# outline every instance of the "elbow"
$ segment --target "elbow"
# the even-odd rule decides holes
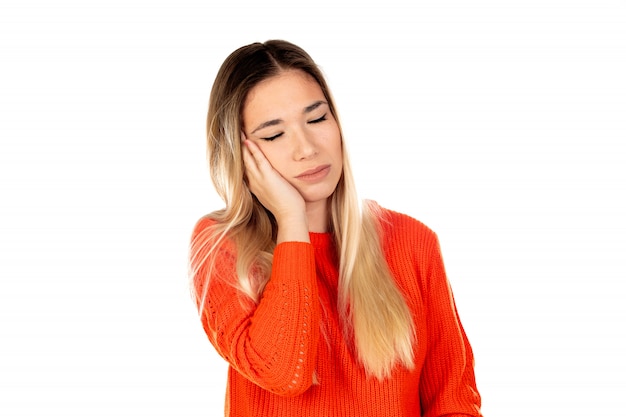
[[[308,375],[304,375],[294,371],[290,378],[282,379],[280,383],[271,384],[271,387],[266,388],[271,392],[282,397],[296,397],[303,394],[309,390],[314,383],[314,376],[310,374]]]

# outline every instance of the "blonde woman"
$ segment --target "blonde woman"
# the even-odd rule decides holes
[[[211,178],[226,207],[200,219],[193,230],[190,252],[192,288],[205,332],[218,353],[229,363],[225,416],[355,416],[359,417],[480,416],[480,399],[475,382],[472,350],[459,320],[444,269],[436,235],[419,221],[368,202],[361,205],[357,200],[355,187],[334,102],[321,72],[306,51],[286,41],[277,40],[243,46],[228,56],[218,73],[211,91],[207,122],[208,155]]]

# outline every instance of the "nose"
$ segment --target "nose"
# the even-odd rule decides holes
[[[293,154],[294,160],[305,160],[310,159],[317,155],[318,151],[316,144],[315,139],[312,135],[304,130],[299,130],[293,133]]]

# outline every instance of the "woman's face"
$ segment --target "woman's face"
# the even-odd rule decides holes
[[[342,152],[341,137],[338,125],[331,112],[329,106],[319,85],[310,75],[298,70],[289,70],[259,83],[249,93],[243,108],[243,128],[246,138],[256,143],[270,163],[289,183],[297,189],[307,203],[325,202],[334,191],[342,174]]]

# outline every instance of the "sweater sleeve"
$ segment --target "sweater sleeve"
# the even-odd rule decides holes
[[[437,237],[433,233],[429,247],[425,252],[427,291],[425,298],[427,306],[428,345],[420,385],[420,398],[424,417],[481,416],[481,399],[476,387],[474,371],[474,360],[472,350],[458,316],[451,288],[447,279]]]
[[[319,334],[319,310],[313,248],[310,244],[302,242],[284,242],[275,247],[271,276],[258,303],[252,301],[236,287],[235,258],[231,245],[224,244],[214,253],[215,259],[214,272],[209,277],[206,268],[200,268],[193,281],[198,289],[208,282],[206,299],[201,311],[202,323],[208,338],[219,354],[238,372],[255,384],[273,393],[284,396],[294,396],[305,392],[312,384]]]

